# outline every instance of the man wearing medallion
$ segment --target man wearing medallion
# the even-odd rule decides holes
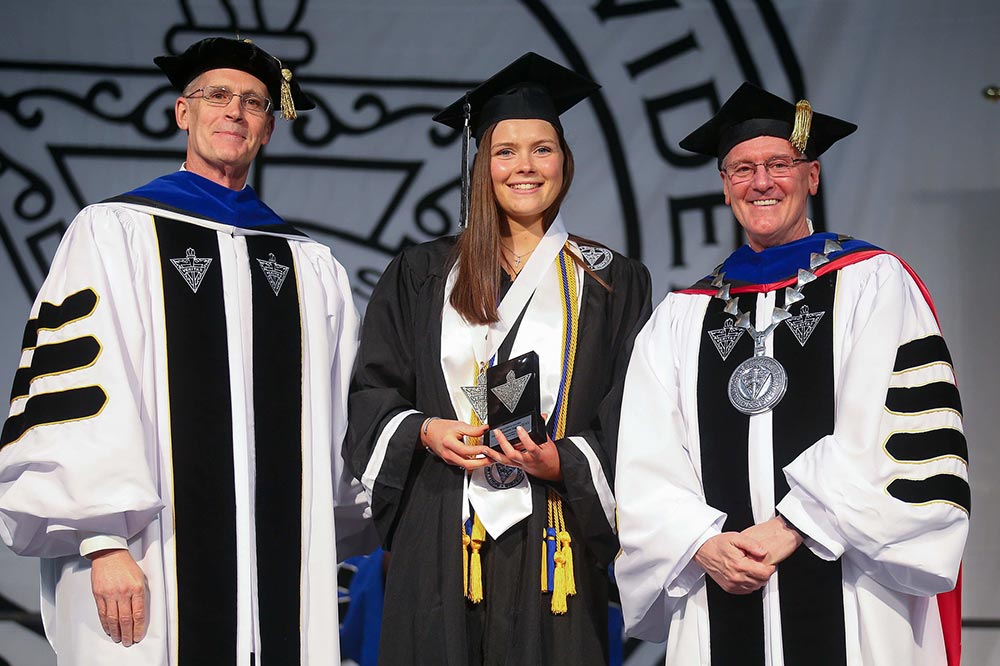
[[[41,557],[44,628],[61,664],[221,665],[339,663],[336,564],[349,537],[364,533],[359,487],[340,475],[340,447],[346,428],[346,392],[355,352],[358,323],[346,274],[327,247],[310,240],[264,205],[246,182],[252,162],[273,131],[276,100],[287,120],[314,106],[279,60],[247,41],[209,37],[178,55],[154,59],[180,94],[174,103],[177,127],[187,132],[186,160],[182,169],[114,199],[84,208],[68,229],[30,314],[8,418],[0,436],[0,538],[19,554]]]
[[[867,243],[834,233],[812,233],[806,202],[819,188],[820,153],[854,131],[855,125],[814,112],[806,100],[793,104],[746,83],[710,119],[681,142],[682,148],[717,157],[726,202],[745,231],[748,243],[694,287],[669,294],[637,337],[624,388],[616,479],[622,551],[615,565],[626,623],[631,635],[667,643],[667,664],[813,665],[956,664],[959,655],[960,619],[954,592],[968,527],[970,496],[960,403],[951,360],[926,289],[905,262]]]

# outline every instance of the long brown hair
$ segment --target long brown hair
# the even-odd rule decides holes
[[[459,236],[455,249],[458,273],[450,298],[451,306],[469,322],[475,324],[488,324],[498,321],[497,301],[500,285],[498,268],[501,250],[500,239],[500,226],[503,213],[496,199],[491,176],[491,148],[495,124],[486,129],[479,143],[480,148],[474,159],[470,180],[469,225]],[[543,214],[543,223],[546,230],[555,218],[572,182],[574,171],[573,155],[561,133],[558,141],[563,155],[563,181],[560,191],[551,205]]]

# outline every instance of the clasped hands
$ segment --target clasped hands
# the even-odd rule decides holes
[[[724,591],[734,594],[748,594],[762,588],[773,574],[778,564],[788,558],[801,544],[803,540],[799,532],[787,524],[779,515],[767,521],[738,532],[726,532],[708,539],[695,554],[694,559]]]
[[[497,463],[519,468],[530,475],[543,480],[558,481],[562,478],[559,455],[554,443],[548,435],[543,444],[535,444],[522,426],[517,429],[519,440],[517,447],[511,444],[499,430],[494,430],[493,435],[501,447],[501,451],[482,445],[469,446],[465,444],[464,437],[482,437],[489,430],[487,425],[474,426],[461,421],[436,418],[425,422],[420,434],[420,444],[447,464],[458,466],[470,471]]]

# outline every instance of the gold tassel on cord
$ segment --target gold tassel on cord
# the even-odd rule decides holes
[[[564,559],[566,586],[566,595],[571,596],[576,594],[575,580],[571,542],[571,538],[569,532],[565,530],[559,533],[558,537]]]
[[[286,68],[281,68],[281,74],[282,78],[280,86],[280,104],[282,113],[282,117],[286,120],[293,120],[297,118],[297,114],[291,92],[290,83],[292,76],[292,72]]]
[[[565,569],[565,557],[562,551],[557,551],[555,555],[555,572],[551,603],[551,613],[559,615],[564,614],[568,611]]]
[[[576,591],[570,536],[566,528],[561,498],[549,488],[549,512],[554,518],[554,522],[557,532],[557,550],[554,557],[555,567],[551,604],[551,613],[556,614],[565,614],[568,610],[567,597],[575,595]]]
[[[810,103],[803,99],[796,104],[796,108],[793,129],[789,141],[799,152],[804,154],[809,138],[813,113]]]
[[[478,516],[474,516],[473,523],[473,529],[471,539],[471,554],[469,568],[469,584],[467,598],[473,603],[480,603],[483,599],[483,585],[480,550],[485,539],[485,530]]]
[[[469,566],[469,548],[471,541],[470,536],[465,531],[463,526],[462,532],[463,554],[462,552],[463,575],[463,596],[468,596]]]
[[[547,561],[547,548],[545,531],[544,529],[541,544],[541,575],[540,582],[542,591],[548,590]]]

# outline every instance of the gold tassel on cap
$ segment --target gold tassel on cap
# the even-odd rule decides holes
[[[796,104],[796,108],[793,129],[789,141],[799,152],[804,154],[809,138],[813,113],[810,103],[803,99]]]
[[[290,83],[292,79],[292,72],[286,68],[281,68],[281,73],[282,79],[280,85],[280,104],[283,118],[286,120],[295,120],[297,116],[291,92]]]

